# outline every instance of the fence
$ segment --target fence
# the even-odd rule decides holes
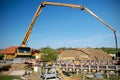
[[[62,71],[71,72],[77,72],[78,74],[78,72],[93,73],[100,72],[102,74],[114,74],[118,75],[120,70],[120,65],[113,65],[117,62],[113,60],[84,60],[82,61],[60,61],[56,62],[56,65],[60,67],[58,68],[61,68]]]

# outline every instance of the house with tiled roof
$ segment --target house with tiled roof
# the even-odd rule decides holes
[[[4,54],[4,60],[5,62],[7,58],[12,59],[10,58],[15,58],[16,56],[15,52],[16,54],[16,48],[17,50],[18,46],[11,46],[13,47],[9,47],[5,49],[0,51],[1,54]]]
[[[11,59],[19,57],[19,58],[31,57],[31,56],[36,56],[36,54],[38,54],[39,52],[38,50],[34,50],[34,49],[32,49],[30,50],[30,53],[28,49],[29,49],[29,46],[28,49],[26,47],[12,46],[0,51],[1,54],[4,54],[4,61],[6,61],[7,58]],[[22,49],[24,49],[25,48],[26,49],[26,52],[19,52],[22,51]],[[27,51],[28,50],[28,51]]]

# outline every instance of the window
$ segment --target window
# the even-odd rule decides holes
[[[30,53],[31,49],[32,48],[26,47],[19,47],[18,49],[18,53]]]

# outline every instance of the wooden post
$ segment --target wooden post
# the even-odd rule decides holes
[[[107,78],[109,78],[109,74],[108,65],[106,65],[106,72]]]
[[[90,65],[92,61],[90,59],[89,64]]]
[[[73,70],[75,73],[75,64],[73,64]]]
[[[118,66],[116,64],[116,75],[118,75]]]
[[[91,65],[89,65],[89,75],[91,72]]]
[[[98,65],[100,65],[101,61],[99,59],[98,61]]]
[[[81,63],[81,73],[83,71],[83,67]]]
[[[42,77],[42,66],[43,66],[41,62],[39,67],[40,71],[40,77]]]
[[[66,70],[68,73],[68,63],[66,63]]]
[[[99,72],[99,65],[97,65],[97,72]]]

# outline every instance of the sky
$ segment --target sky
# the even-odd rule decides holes
[[[53,48],[68,47],[78,47],[82,48],[91,47],[95,48],[98,47],[110,47],[115,48],[115,44],[114,35],[112,31],[107,27],[95,18],[85,11],[83,10],[66,7],[54,6],[48,6],[48,5],[43,8],[41,13],[38,17],[33,27],[29,40],[26,45],[32,48],[37,48],[37,49],[48,46]],[[20,46],[21,43],[29,26],[32,19],[38,7],[41,3],[41,2],[46,1],[64,3],[82,5],[88,8],[105,21],[115,29],[116,31],[118,43],[118,48],[120,45],[120,0],[0,0],[0,49],[3,49],[12,46]]]

